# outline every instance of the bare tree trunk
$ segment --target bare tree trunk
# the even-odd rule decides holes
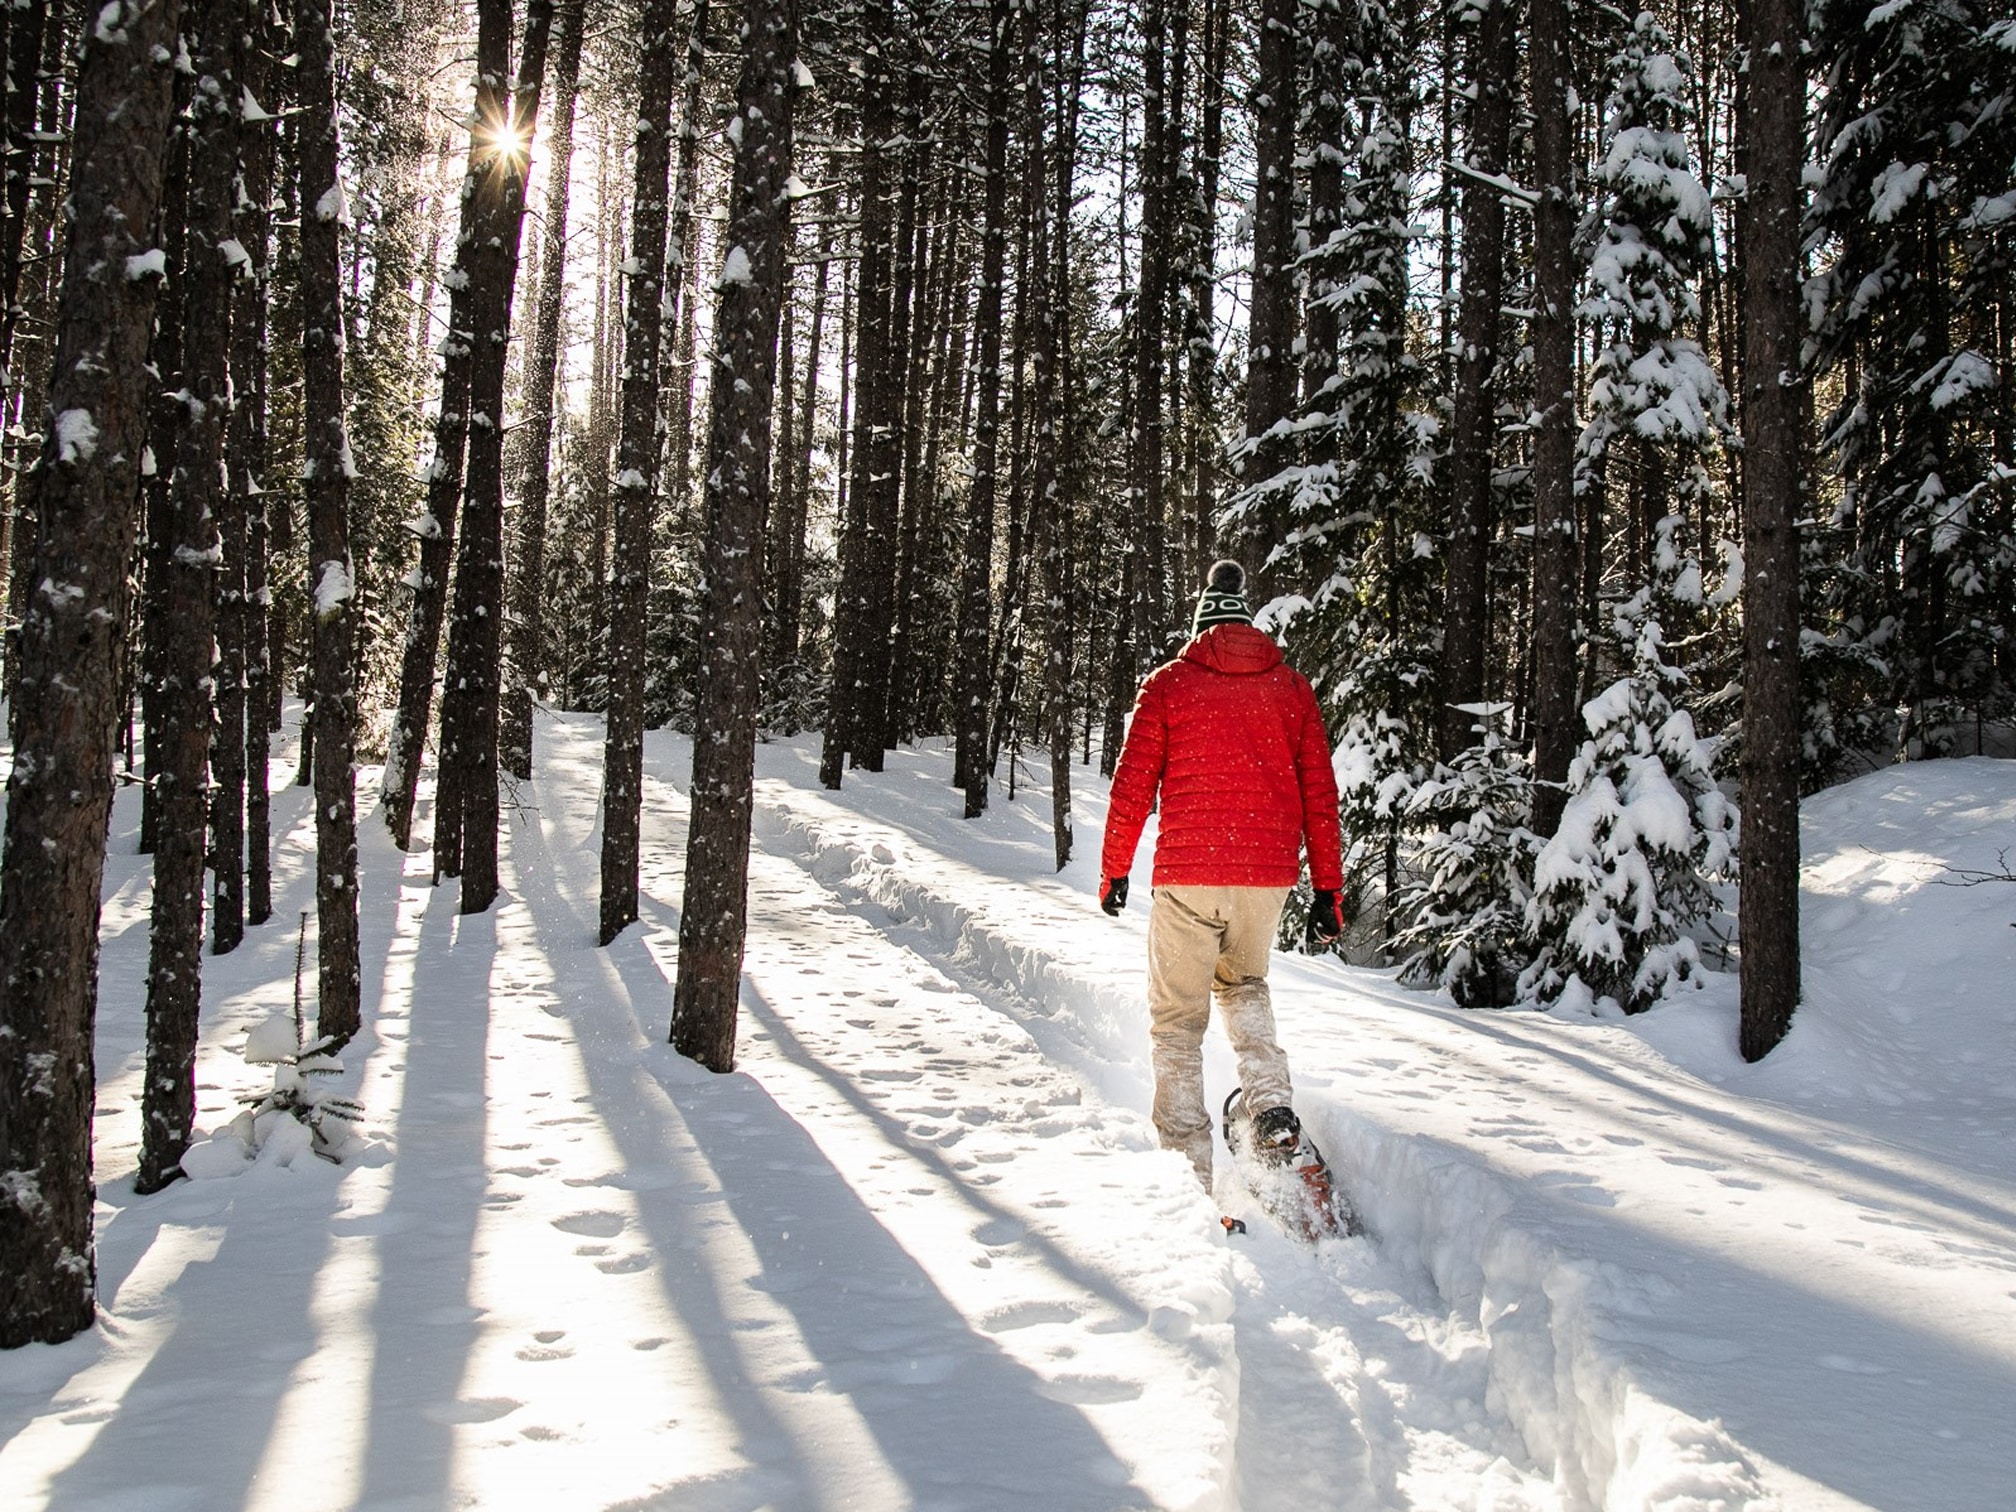
[[[1797,525],[1804,444],[1804,385],[1800,376],[1800,254],[1802,145],[1805,139],[1802,12],[1795,0],[1747,0],[1741,11],[1749,62],[1739,87],[1738,134],[1747,189],[1740,220],[1743,278],[1744,604],[1742,801],[1744,830],[1740,864],[1741,1049],[1746,1061],[1760,1060],[1785,1036],[1800,998],[1798,774],[1801,748],[1799,546]]]
[[[162,284],[149,360],[156,380],[150,402],[149,431],[140,474],[144,560],[138,662],[145,776],[138,846],[140,854],[153,855],[159,839],[161,785],[156,780],[166,760],[160,744],[169,722],[162,702],[173,622],[165,604],[173,566],[172,547],[174,533],[171,474],[182,410],[174,397],[181,387],[182,280],[185,269],[189,142],[183,111],[187,101],[187,80],[177,77],[177,122],[172,127],[166,151],[166,176],[159,215],[158,245],[163,254]]]
[[[272,97],[267,13],[263,5],[240,4],[245,42],[236,61],[242,109],[239,127],[233,294],[230,311],[231,402],[224,459],[228,477],[220,520],[223,554],[216,598],[218,660],[215,676],[217,720],[212,747],[213,952],[224,955],[241,941],[246,924],[270,918],[270,821],[265,789],[267,736],[261,704],[265,683],[266,583],[263,481],[265,463],[267,243],[271,213]]]
[[[1294,346],[1296,332],[1295,251],[1293,204],[1295,130],[1298,118],[1296,41],[1300,0],[1262,0],[1255,87],[1257,184],[1254,210],[1252,290],[1250,307],[1246,431],[1250,451],[1243,474],[1249,486],[1270,479],[1293,455],[1290,445],[1268,434],[1293,411],[1296,389]],[[1257,583],[1268,585],[1263,561],[1280,533],[1274,522],[1279,505],[1262,505],[1243,533],[1242,545]]]
[[[146,1194],[174,1181],[192,1132],[195,1112],[195,1061],[200,1005],[205,855],[209,801],[207,777],[211,739],[214,581],[221,558],[217,519],[223,505],[222,460],[230,391],[229,369],[232,263],[227,260],[239,131],[235,56],[244,25],[235,0],[200,0],[186,35],[195,80],[190,96],[186,248],[182,282],[182,384],[176,400],[180,415],[170,488],[171,525],[160,605],[172,630],[164,635],[157,708],[164,723],[157,742],[162,768],[154,774],[160,822],[154,863],[147,998],[147,1051],[142,1097],[142,1142],[134,1189]]]
[[[555,112],[549,142],[543,221],[544,256],[529,361],[523,453],[526,462],[511,569],[499,741],[500,765],[519,780],[530,780],[533,760],[532,712],[535,690],[542,685],[545,663],[542,651],[546,531],[550,496],[554,406],[567,269],[566,246],[576,101],[586,0],[565,0],[557,15],[557,48],[553,94]]]
[[[744,943],[761,633],[762,529],[767,488],[781,262],[788,247],[797,18],[795,0],[745,0],[744,63],[739,84],[735,168],[715,330],[716,373],[711,384],[707,485],[705,660],[710,669],[696,707],[692,800],[671,1033],[673,1047],[716,1072],[732,1070]]]
[[[497,729],[504,592],[502,466],[503,411],[509,325],[517,267],[528,163],[518,143],[529,142],[536,123],[550,35],[552,0],[529,0],[516,82],[500,74],[479,78],[479,115],[505,128],[489,147],[499,161],[491,201],[472,264],[475,345],[470,364],[467,470],[444,692],[434,840],[435,872],[461,875],[460,912],[486,912],[498,889],[498,828]]]
[[[853,361],[855,375],[852,471],[839,545],[839,576],[834,625],[835,648],[828,717],[822,740],[821,784],[837,791],[847,756],[871,770],[880,770],[880,751],[870,690],[870,665],[878,653],[873,639],[886,622],[876,620],[878,597],[873,581],[888,559],[889,544],[883,539],[877,475],[893,477],[894,422],[887,412],[887,368],[891,360],[891,249],[894,231],[889,214],[885,160],[895,134],[894,87],[886,53],[895,33],[889,0],[863,0],[861,25],[864,39],[861,122],[859,247]]]
[[[1509,147],[1515,32],[1512,0],[1493,0],[1482,9],[1469,54],[1469,82],[1475,93],[1471,106],[1467,150],[1470,175],[1463,179],[1462,283],[1457,333],[1458,356],[1450,461],[1449,522],[1441,669],[1440,752],[1446,761],[1472,743],[1475,716],[1456,707],[1482,700],[1487,647],[1487,554],[1493,529],[1492,476],[1498,335],[1504,298],[1504,212],[1502,191],[1494,181],[1504,175]]]
[[[660,457],[659,409],[663,279],[665,275],[672,102],[677,56],[674,0],[648,0],[639,18],[643,46],[639,60],[631,251],[628,276],[621,420],[616,462],[613,561],[608,624],[610,691],[604,760],[599,939],[606,946],[638,915],[645,656],[653,512]]]
[[[240,605],[244,684],[237,735],[243,747],[245,881],[244,906],[247,923],[260,925],[272,916],[269,758],[273,672],[269,640],[268,502],[265,491],[268,457],[268,367],[266,354],[271,267],[269,244],[280,84],[270,53],[276,30],[262,10],[255,20],[248,16],[248,42],[241,74],[245,94],[268,120],[257,120],[248,106],[241,144],[239,226],[248,261],[232,314],[234,399],[228,450],[233,507],[243,518],[243,592]],[[227,737],[235,727],[225,722]]]
[[[159,278],[146,275],[144,258],[160,198],[180,9],[179,0],[111,0],[81,41],[63,284],[46,436],[35,482],[37,532],[32,592],[18,641],[20,669],[0,875],[0,1168],[13,1174],[0,1188],[0,1348],[68,1339],[93,1322],[95,1276],[91,1139],[99,904],[115,749],[118,646],[128,615],[127,571],[135,534],[135,484],[146,419],[145,363]]]
[[[1144,138],[1141,166],[1142,200],[1140,269],[1136,303],[1133,385],[1133,427],[1132,631],[1137,670],[1159,661],[1167,631],[1167,608],[1164,587],[1164,418],[1165,334],[1172,223],[1174,218],[1173,171],[1169,161],[1171,130],[1166,93],[1168,0],[1145,0],[1142,15]]]
[[[402,659],[399,697],[382,778],[382,809],[396,845],[410,847],[416,789],[430,715],[463,490],[470,414],[469,387],[476,335],[477,272],[484,235],[491,232],[506,170],[503,156],[494,149],[481,108],[486,70],[499,88],[509,61],[510,0],[483,0],[478,9],[479,109],[472,121],[462,193],[455,265],[450,282],[448,327],[441,345],[443,364],[425,511],[415,528],[420,540]],[[445,795],[437,790],[437,818]]]
[[[1535,781],[1532,826],[1537,836],[1552,836],[1565,802],[1569,763],[1577,745],[1576,640],[1578,546],[1574,470],[1575,259],[1571,243],[1578,210],[1571,159],[1569,17],[1567,0],[1530,0],[1530,60],[1536,180],[1540,198],[1534,214],[1534,255],[1538,309],[1532,325],[1535,395],[1534,479],[1533,698],[1531,709]]]
[[[351,459],[345,423],[341,251],[344,215],[339,179],[333,33],[328,0],[296,0],[295,31],[301,231],[301,294],[304,338],[303,439],[313,631],[314,763],[318,953],[318,1033],[346,1043],[360,1029],[360,969],[357,906],[357,851],[353,765],[356,721],[355,594],[348,514]]]
[[[1006,193],[1012,53],[1010,36],[1011,0],[989,0],[990,37],[979,298],[976,314],[976,413],[960,593],[956,694],[955,783],[965,789],[964,815],[971,820],[986,810],[990,771],[987,757],[990,678],[989,630],[999,446],[1001,334],[1007,231]]]

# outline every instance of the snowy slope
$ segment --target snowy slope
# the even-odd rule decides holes
[[[1378,1237],[1305,1251],[1263,1228],[1229,1241],[1180,1160],[1153,1148],[1139,988],[1145,906],[1109,922],[1090,900],[1102,784],[1079,804],[1079,864],[1053,875],[1045,791],[963,822],[936,749],[821,792],[809,740],[763,749],[740,1071],[714,1078],[663,1047],[676,934],[686,749],[669,736],[648,745],[644,922],[604,952],[593,945],[600,725],[562,716],[541,721],[540,777],[516,796],[500,907],[471,920],[365,823],[366,1035],[347,1054],[368,1113],[366,1157],[340,1170],[309,1159],[132,1196],[147,888],[123,798],[107,889],[100,1067],[101,1330],[92,1337],[0,1357],[0,1479],[9,1506],[1135,1508],[1993,1507],[2004,1504],[2016,1359],[2016,1187],[2007,1134],[2016,1070],[2006,999],[2010,889],[1934,887],[1937,865],[1990,866],[2016,815],[2016,773],[1990,761],[1907,768],[1826,795],[1808,806],[1808,1004],[1785,1048],[1759,1069],[1736,1061],[1728,984],[1622,1025],[1455,1012],[1369,972],[1282,958],[1276,997],[1306,1119],[1351,1181]],[[232,957],[207,962],[204,1117],[216,1125],[265,1079],[229,1051],[290,996],[296,917],[312,900],[306,794],[276,793],[280,916]]]

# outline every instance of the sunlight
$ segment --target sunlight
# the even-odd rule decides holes
[[[523,127],[516,124],[502,122],[483,127],[482,137],[488,148],[495,156],[511,164],[523,164],[529,157],[531,140],[530,135]]]

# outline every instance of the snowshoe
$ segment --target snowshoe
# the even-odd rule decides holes
[[[1305,1136],[1293,1111],[1285,1107],[1268,1108],[1250,1116],[1244,1108],[1241,1089],[1235,1089],[1226,1099],[1222,1113],[1223,1132],[1237,1171],[1263,1207],[1289,1233],[1311,1243],[1322,1237],[1348,1237],[1365,1232],[1347,1198],[1335,1187],[1326,1161],[1312,1139]]]

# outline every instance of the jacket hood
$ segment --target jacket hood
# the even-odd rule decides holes
[[[1180,659],[1220,673],[1235,675],[1250,675],[1268,672],[1283,663],[1282,653],[1270,636],[1247,623],[1222,623],[1208,628],[1193,639],[1180,654]]]

